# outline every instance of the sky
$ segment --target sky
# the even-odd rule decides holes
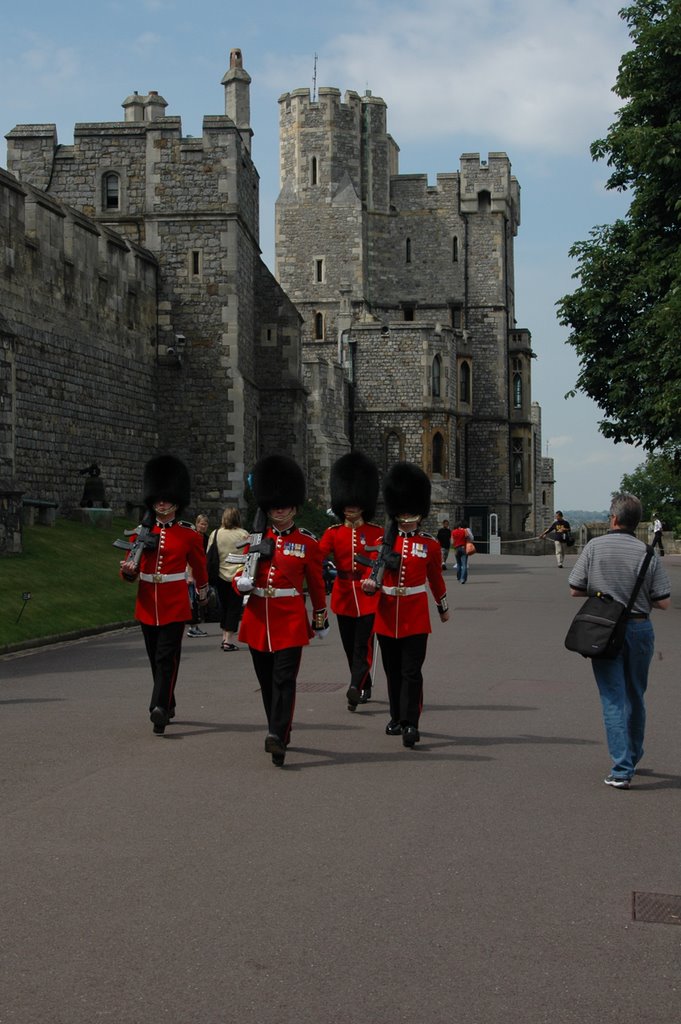
[[[556,318],[556,301],[576,287],[569,246],[588,237],[591,229],[625,214],[627,197],[606,191],[607,165],[590,160],[590,143],[606,134],[621,102],[612,91],[621,55],[632,47],[625,23],[617,16],[624,0],[352,0],[332,6],[315,0],[254,0],[249,5],[205,0],[72,0],[65,6],[38,0],[4,9],[0,47],[0,166],[7,167],[4,135],[19,123],[56,123],[60,144],[72,145],[74,123],[123,120],[122,102],[130,93],[157,90],[168,101],[167,114],[181,117],[184,135],[201,136],[203,115],[224,113],[223,73],[228,69],[230,49],[240,48],[251,83],[252,154],[260,176],[261,245],[265,261],[273,271],[274,206],[278,191],[278,98],[296,88],[313,88],[315,84],[381,96],[388,106],[388,129],[400,148],[400,173],[427,173],[433,185],[437,173],[458,171],[461,153],[506,151],[521,187],[521,223],[516,243],[516,326],[530,329],[534,351],[532,396],[542,407],[543,451],[555,460],[556,509],[604,510],[623,477],[646,460],[641,448],[614,444],[599,434],[600,409],[584,396],[565,399],[579,372],[578,360]]]

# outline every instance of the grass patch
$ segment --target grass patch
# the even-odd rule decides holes
[[[132,620],[137,587],[123,582],[118,575],[118,568],[124,552],[112,547],[114,539],[123,536],[123,530],[134,527],[134,522],[116,517],[110,530],[59,518],[53,527],[37,526],[23,528],[23,554],[0,558],[0,648],[30,640]],[[31,593],[30,600],[23,602],[23,593]]]

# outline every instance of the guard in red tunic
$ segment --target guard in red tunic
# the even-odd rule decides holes
[[[253,471],[252,487],[259,509],[250,542],[245,548],[246,560],[235,576],[234,587],[245,596],[244,609],[238,639],[248,644],[261,691],[268,724],[265,747],[275,765],[282,767],[289,742],[295,703],[297,677],[303,648],[313,636],[324,637],[329,632],[326,611],[326,591],[322,574],[322,561],[318,542],[310,532],[295,525],[295,514],[305,499],[305,480],[301,469],[293,459],[282,455],[272,455],[259,460]],[[304,590],[306,584],[311,604],[312,622],[306,608]]]
[[[372,633],[376,600],[362,590],[361,583],[369,574],[383,535],[383,528],[369,521],[374,517],[379,488],[379,473],[375,462],[357,450],[341,457],[332,465],[330,477],[331,508],[341,522],[329,527],[322,536],[320,543],[322,560],[333,560],[337,573],[331,596],[331,610],[336,614],[340,635],[350,671],[350,684],[346,694],[349,710],[354,712],[359,704],[370,700],[372,688],[371,676],[374,642]]]
[[[207,602],[208,582],[203,540],[192,524],[178,520],[179,512],[190,503],[190,479],[186,466],[172,455],[159,455],[145,465],[143,484],[146,513],[140,526],[132,537],[130,554],[121,564],[121,576],[129,582],[139,581],[134,617],[140,622],[153,677],[150,716],[155,734],[162,735],[169,721],[175,714],[175,688],[179,667],[184,626],[192,617],[187,580],[187,563],[191,568],[200,604]]]
[[[375,569],[362,586],[367,593],[379,591],[374,623],[387,679],[391,717],[385,731],[389,735],[401,735],[405,747],[413,748],[420,739],[418,728],[423,702],[423,683],[422,668],[426,654],[428,635],[431,631],[427,591],[428,585],[435,600],[441,622],[447,622],[449,617],[445,585],[441,567],[441,551],[437,539],[419,530],[421,520],[429,512],[431,487],[428,477],[417,465],[403,462],[392,466],[385,478],[383,491],[386,510],[390,520]]]

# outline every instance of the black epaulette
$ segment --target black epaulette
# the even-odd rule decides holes
[[[312,533],[306,529],[301,527],[299,527],[299,532],[305,536],[317,541],[317,537]]]
[[[177,524],[182,527],[191,529],[196,531],[196,527],[193,523],[186,521],[178,520]]]
[[[424,531],[419,531],[420,535],[424,537],[432,540],[436,540],[436,538],[432,535]]]

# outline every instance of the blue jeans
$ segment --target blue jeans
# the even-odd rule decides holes
[[[466,552],[466,548],[462,546],[455,549],[455,557],[457,568],[457,579],[465,584],[468,574],[468,555]]]
[[[642,759],[646,716],[644,696],[647,688],[649,667],[652,661],[654,646],[654,632],[650,620],[630,620],[627,624],[624,646],[617,658],[612,660],[593,660],[592,665],[600,696],[608,747],[612,763],[612,775],[618,778],[629,779],[633,776],[637,763]]]

